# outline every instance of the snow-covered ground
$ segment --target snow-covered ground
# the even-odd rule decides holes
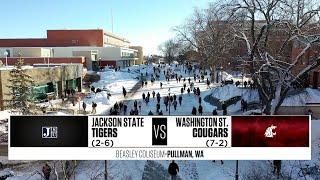
[[[290,96],[286,98],[282,104],[282,106],[299,106],[304,105],[308,103],[320,103],[320,92],[318,89],[306,88],[303,92],[296,95]]]
[[[140,114],[145,115],[152,111],[154,114],[156,110],[156,99],[152,97],[152,92],[160,93],[161,97],[175,94],[182,97],[182,106],[178,105],[177,110],[174,110],[173,106],[170,107],[170,114],[173,115],[190,115],[193,106],[198,108],[200,99],[191,92],[189,96],[186,91],[181,95],[181,89],[183,86],[183,81],[179,82],[172,78],[168,83],[165,79],[162,71],[172,69],[179,75],[193,80],[193,73],[189,74],[184,72],[183,67],[167,66],[160,71],[160,80],[152,84],[148,77],[148,85],[140,89],[130,97],[124,98],[122,94],[122,87],[124,87],[129,91],[136,84],[141,73],[149,75],[153,73],[153,66],[142,65],[130,67],[130,72],[125,69],[121,71],[107,70],[99,73],[101,77],[100,81],[92,84],[94,87],[106,90],[96,94],[92,93],[89,98],[85,98],[84,101],[87,105],[87,111],[89,115],[91,111],[91,102],[97,102],[97,114],[107,114],[115,102],[123,101],[127,101],[128,105],[128,113],[132,107],[134,100],[140,101],[142,106]],[[225,161],[222,165],[219,160],[215,162],[209,161],[176,161],[180,167],[179,176],[183,179],[189,180],[198,179],[203,180],[222,179],[234,179],[236,163],[236,161]],[[226,100],[236,96],[242,96],[247,102],[259,102],[258,91],[248,89],[235,87],[234,85],[227,85],[222,87],[218,84],[211,84],[211,89],[208,89],[205,83],[196,81],[194,87],[199,87],[201,91],[202,103],[204,115],[210,115],[213,109],[216,108],[203,100],[205,96],[212,96],[221,100]],[[110,179],[141,179],[147,161],[108,161],[108,171]],[[301,164],[309,164],[316,163],[320,164],[319,160],[320,154],[319,148],[320,140],[320,121],[312,121],[312,161],[283,161],[283,173],[286,174],[293,170],[292,179],[298,179],[297,173]],[[103,179],[104,161],[80,161],[76,171],[76,179]],[[240,161],[239,165],[240,179],[245,179],[250,172],[260,168],[262,174],[264,173],[268,174],[269,179],[275,179],[271,172],[272,168],[270,161]],[[283,104],[294,104],[291,102],[302,105],[306,103],[315,102],[320,102],[320,91],[311,89],[306,89],[304,93],[288,97]],[[24,179],[28,177],[33,173],[40,170],[44,162],[35,162],[22,165],[12,169],[15,173],[17,177],[8,179]],[[228,107],[228,112],[233,113],[240,111],[240,101],[235,104]],[[147,104],[142,101],[142,94],[151,93],[150,102]],[[232,76],[227,73],[223,73],[226,79],[242,80],[242,76],[236,77]],[[166,169],[170,161],[155,161]],[[161,98],[161,109],[165,115],[169,115],[169,111],[166,111],[163,102]],[[9,116],[10,112],[1,112],[0,116],[5,117]],[[0,162],[5,163],[9,163],[5,157],[1,157]],[[107,92],[111,92],[111,97],[107,101]],[[78,109],[78,104],[74,107],[69,105],[68,108]],[[58,115],[65,115],[68,113],[62,112],[57,112]],[[33,175],[31,179],[39,179],[39,176]],[[160,82],[163,82],[163,89],[160,88]],[[188,89],[189,85],[186,81]]]

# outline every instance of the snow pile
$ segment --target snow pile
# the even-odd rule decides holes
[[[105,91],[101,91],[103,92],[96,93],[92,93],[84,99],[84,101],[88,106],[88,104],[92,104],[92,102],[94,102],[98,104],[100,104],[109,105],[110,103],[110,102],[107,97],[108,97],[107,92]]]
[[[131,88],[138,82],[137,75],[138,77],[137,73],[132,73],[120,71],[116,71],[112,69],[106,69],[106,70],[102,72],[98,72],[98,75],[99,73],[101,79],[99,81],[92,84],[95,88],[106,89],[112,91],[110,92],[114,92],[118,93],[122,92],[122,86],[127,88]]]
[[[222,100],[220,101],[225,101],[233,97],[240,96],[241,96],[248,102],[255,102],[259,101],[259,95],[257,90],[239,88],[234,85],[224,85],[226,86],[214,88],[212,91],[212,96],[216,98]]]
[[[303,92],[296,95],[290,96],[286,98],[285,99],[282,104],[282,106],[299,106],[304,105],[308,103],[320,103],[320,91],[316,89],[306,88]]]
[[[224,71],[222,71],[222,79],[229,80],[233,79],[234,77],[230,74]]]

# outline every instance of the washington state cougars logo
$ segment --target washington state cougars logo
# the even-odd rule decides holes
[[[276,125],[275,127],[272,123],[272,125],[266,129],[265,134],[264,132],[265,137],[272,138],[276,135],[276,132],[273,131],[278,127]]]

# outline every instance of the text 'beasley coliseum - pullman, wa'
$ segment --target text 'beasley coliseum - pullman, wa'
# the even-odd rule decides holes
[[[201,137],[208,138],[206,137],[219,138],[224,138],[229,136],[229,127],[228,129],[229,124],[226,120],[226,117],[176,117],[176,125],[178,128],[182,128],[186,127],[189,128],[193,128],[192,133],[193,137]]]

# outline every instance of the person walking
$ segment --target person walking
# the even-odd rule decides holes
[[[97,104],[94,102],[92,102],[92,112],[90,113],[95,114],[96,114],[96,110]]]
[[[160,103],[161,97],[158,91],[157,96],[157,103]]]
[[[187,89],[188,95],[190,95],[190,88]]]
[[[174,94],[173,99],[175,102],[176,98],[176,95]]]
[[[83,101],[82,105],[84,113],[86,112],[86,103]]]
[[[207,89],[211,89],[210,84],[210,82],[208,78],[207,79]]]
[[[177,106],[177,101],[175,99],[173,102],[174,109],[176,112]]]
[[[160,89],[162,89],[163,84],[164,83],[160,82]]]
[[[150,110],[148,114],[149,115],[153,115],[152,111]]]
[[[245,102],[244,99],[241,99],[241,111],[244,112],[244,106]]]
[[[123,95],[125,99],[127,92],[125,88],[123,87],[122,86],[123,90]]]
[[[142,104],[141,101],[138,101],[139,112],[140,110],[141,112],[141,108]]]
[[[164,102],[166,109],[167,112],[168,110],[169,97],[167,96],[164,97]]]
[[[213,116],[219,115],[218,114],[216,109],[214,109],[212,113]]]
[[[202,99],[200,95],[198,100],[200,105],[201,105]]]
[[[198,114],[197,113],[197,111],[196,107],[193,107],[192,112],[191,114],[194,115]]]
[[[201,88],[197,87],[197,95],[200,96],[200,89]]]
[[[47,163],[42,167],[42,171],[45,179],[48,180],[50,179],[51,169],[51,168]]]
[[[123,115],[126,115],[127,111],[127,104],[125,102],[123,105]]]
[[[134,109],[137,109],[138,107],[138,103],[136,99],[134,102]]]
[[[161,109],[160,112],[159,111],[158,115],[163,115],[163,113]]]
[[[168,169],[168,173],[171,175],[171,180],[175,180],[177,179],[177,175],[179,171],[179,166],[175,163],[174,159],[169,165]]]
[[[156,112],[159,113],[160,107],[160,103],[157,103],[156,106]]]
[[[153,100],[155,97],[155,91],[153,91],[152,94]]]
[[[273,162],[274,168],[273,173],[276,173],[277,175],[277,179],[279,179],[281,172],[281,160],[274,160]]]
[[[199,115],[202,115],[203,113],[203,108],[201,104],[200,104],[198,108]]]
[[[182,99],[182,95],[180,95],[178,99],[179,100],[179,104],[181,107]]]
[[[143,91],[142,98],[144,101],[146,97],[146,96],[144,92]]]

